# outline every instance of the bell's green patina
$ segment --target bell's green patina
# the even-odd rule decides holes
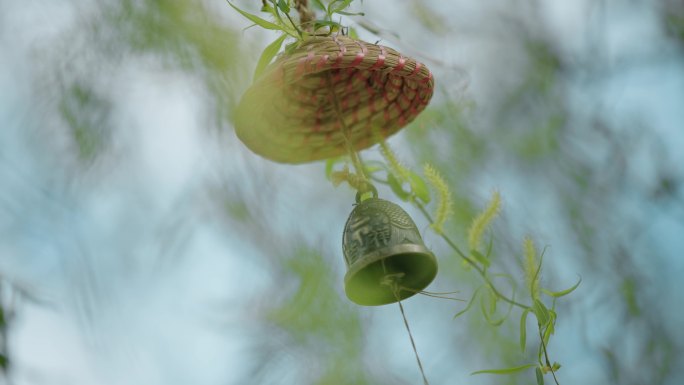
[[[389,304],[412,296],[427,287],[437,274],[437,262],[435,257],[425,246],[416,225],[407,213],[398,205],[376,197],[373,197],[359,202],[351,213],[346,223],[343,235],[343,253],[348,270],[345,276],[345,291],[349,299],[358,304],[370,306]]]

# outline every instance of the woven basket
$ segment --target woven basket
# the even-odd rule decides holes
[[[302,163],[339,156],[347,153],[347,137],[355,150],[362,150],[391,135],[413,120],[426,106],[432,97],[434,80],[428,68],[413,59],[405,57],[393,49],[352,39],[344,36],[312,37],[291,53],[278,58],[244,94],[236,110],[235,127],[237,135],[253,152],[274,161],[288,163]]]

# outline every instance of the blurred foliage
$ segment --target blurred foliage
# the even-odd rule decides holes
[[[466,254],[481,263],[497,266],[495,273],[528,280],[533,298],[548,298],[553,305],[533,303],[531,311],[502,324],[483,322],[481,312],[471,312],[444,327],[429,329],[451,314],[422,312],[420,326],[439,336],[439,344],[419,345],[424,358],[449,357],[441,363],[461,360],[459,368],[429,366],[436,383],[451,383],[477,369],[515,367],[535,360],[536,318],[548,328],[558,314],[558,333],[578,333],[555,338],[548,350],[570,357],[558,374],[560,378],[582,378],[584,383],[679,384],[684,350],[681,331],[672,327],[659,293],[665,283],[652,273],[666,271],[669,255],[660,246],[668,240],[648,231],[655,217],[666,217],[682,223],[682,175],[665,149],[667,143],[648,118],[609,120],[610,107],[597,102],[596,87],[627,70],[654,67],[660,59],[674,56],[681,61],[684,32],[684,8],[679,0],[664,1],[656,7],[661,28],[680,50],[647,52],[642,61],[615,62],[607,56],[606,31],[591,25],[611,22],[605,1],[587,11],[588,29],[573,31],[591,43],[582,54],[564,49],[558,37],[542,28],[547,21],[534,2],[503,6],[479,4],[486,16],[471,17],[444,13],[444,3],[416,1],[400,6],[373,14],[369,2],[336,2],[356,12],[365,11],[366,19],[333,12],[335,2],[312,1],[322,19],[321,27],[336,29],[342,16],[357,30],[378,23],[383,31],[404,32],[403,20],[415,21],[411,37],[424,43],[427,56],[438,49],[437,39],[446,47],[464,40],[480,45],[493,45],[491,56],[480,58],[485,78],[497,79],[488,91],[492,100],[472,100],[467,90],[455,97],[445,80],[454,74],[452,67],[424,58],[436,74],[438,93],[430,106],[392,141],[396,144],[399,162],[386,168],[395,180],[383,192],[439,210],[440,200],[428,202],[411,166],[428,163],[442,175],[432,181],[442,198],[450,196],[452,215],[438,227],[458,244],[468,244],[468,232],[497,180],[512,190],[501,190],[504,206],[518,207],[484,228]],[[251,371],[242,384],[273,384],[285,377],[299,384],[395,384],[404,382],[413,367],[394,368],[393,350],[379,351],[368,343],[374,330],[368,311],[351,305],[340,291],[341,275],[332,267],[341,265],[341,252],[302,236],[313,233],[325,239],[338,239],[325,224],[349,212],[313,210],[317,202],[338,208],[320,166],[276,168],[239,153],[236,146],[212,169],[209,199],[219,202],[210,212],[226,221],[224,231],[257,249],[263,273],[273,278],[268,289],[253,295],[267,299],[265,309],[254,316],[247,307],[242,310],[264,329],[253,341]],[[55,57],[69,65],[41,64],[57,85],[37,76],[37,88],[57,93],[55,114],[33,118],[64,122],[78,158],[87,164],[100,156],[117,136],[115,100],[98,81],[137,57],[159,60],[148,72],[174,68],[197,77],[208,93],[203,100],[215,128],[229,128],[232,109],[253,76],[257,52],[265,46],[226,17],[233,10],[225,3],[221,13],[213,3],[191,0],[123,0],[97,3],[95,12],[77,20],[78,26],[63,38]],[[459,256],[431,234],[428,239],[442,266],[435,285],[460,291],[493,318],[506,312],[489,291],[476,292],[483,283],[457,262]],[[556,304],[540,287],[555,290],[568,287],[566,269],[576,269],[589,289]],[[528,275],[554,231],[562,231],[571,247],[551,247],[540,283]],[[475,378],[482,383],[528,384],[532,377],[528,374]],[[577,355],[602,364],[599,380],[572,367],[582,365]],[[6,308],[0,306],[0,342],[7,344]],[[638,152],[645,151],[653,171],[644,177]],[[521,237],[531,230],[540,245],[521,247]],[[234,2],[249,13],[263,5],[258,1]],[[494,277],[506,296],[514,291],[506,278]],[[5,371],[12,358],[0,344],[0,365]],[[306,186],[291,174],[320,177]],[[549,199],[552,207],[540,220],[541,200]],[[86,45],[71,44],[74,36],[87,36]],[[269,15],[286,6],[274,2]],[[416,309],[432,309],[416,298]],[[285,198],[277,194],[283,190],[297,192]],[[379,150],[371,149],[368,158],[379,157]],[[577,94],[589,105],[578,107]],[[527,261],[527,277],[519,269]],[[570,341],[577,345],[565,346],[556,341]],[[321,190],[308,191],[313,184]]]
[[[59,108],[62,115],[71,130],[71,134],[77,145],[79,157],[85,161],[92,161],[94,157],[103,152],[110,135],[108,131],[109,123],[108,121],[111,107],[109,101],[95,94],[93,90],[79,84],[72,84],[68,91],[64,92]]]
[[[131,49],[142,54],[157,53],[169,58],[174,65],[178,65],[203,77],[213,96],[214,109],[217,113],[217,123],[225,125],[225,119],[230,116],[230,108],[236,104],[238,95],[234,91],[235,87],[245,86],[245,74],[250,72],[244,64],[239,33],[218,16],[206,3],[194,0],[153,0],[147,1],[126,0],[106,5],[103,14],[107,19],[109,28],[114,27],[117,39],[121,38],[126,43],[123,49]]]
[[[281,279],[285,282],[291,281],[298,282],[296,289],[272,310],[266,318],[276,327],[283,330],[287,335],[286,344],[293,349],[304,349],[307,353],[308,370],[312,376],[311,384],[322,385],[345,384],[375,384],[379,381],[370,381],[364,369],[363,344],[363,326],[358,313],[340,294],[337,283],[337,276],[333,274],[327,260],[316,250],[299,250],[283,262],[285,270]]]
[[[668,0],[663,2],[661,14],[666,30],[670,36],[678,40],[680,45],[684,45],[684,6],[680,1],[674,0]]]
[[[10,348],[10,334],[14,316],[15,309],[12,308],[13,304],[10,298],[13,293],[8,293],[12,288],[6,283],[0,274],[0,382],[5,381],[10,381],[11,375],[11,369],[10,365],[12,362],[10,359],[11,355]]]

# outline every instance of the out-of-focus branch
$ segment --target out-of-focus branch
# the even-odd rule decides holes
[[[309,9],[308,4],[308,0],[295,0],[295,7],[299,15],[300,23],[300,27],[307,32],[311,32],[313,28],[313,22],[315,19],[315,13]]]

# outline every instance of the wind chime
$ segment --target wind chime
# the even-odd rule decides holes
[[[360,41],[341,35],[310,37],[292,52],[280,56],[246,92],[236,110],[235,127],[237,135],[244,144],[254,152],[275,162],[299,164],[348,154],[354,164],[358,180],[355,206],[346,222],[342,239],[342,248],[347,269],[344,280],[347,298],[360,305],[373,306],[398,302],[424,382],[428,384],[400,301],[420,292],[431,283],[437,272],[436,258],[425,246],[416,225],[407,213],[396,204],[379,198],[376,190],[365,175],[358,151],[365,149],[390,136],[412,121],[428,104],[433,94],[434,82],[431,72],[421,63],[390,48]]]
[[[347,272],[345,276],[345,292],[349,299],[357,304],[371,306],[397,302],[418,293],[430,284],[437,272],[436,258],[425,246],[414,222],[402,208],[391,202],[378,198],[376,190],[365,176],[358,153],[395,133],[415,118],[428,104],[433,94],[434,80],[428,67],[387,47],[364,42],[340,35],[326,37],[310,37],[291,53],[281,55],[245,93],[236,111],[235,126],[237,137],[254,152],[275,162],[299,164],[348,154],[362,182],[357,185],[356,203],[345,225],[342,246]]]

